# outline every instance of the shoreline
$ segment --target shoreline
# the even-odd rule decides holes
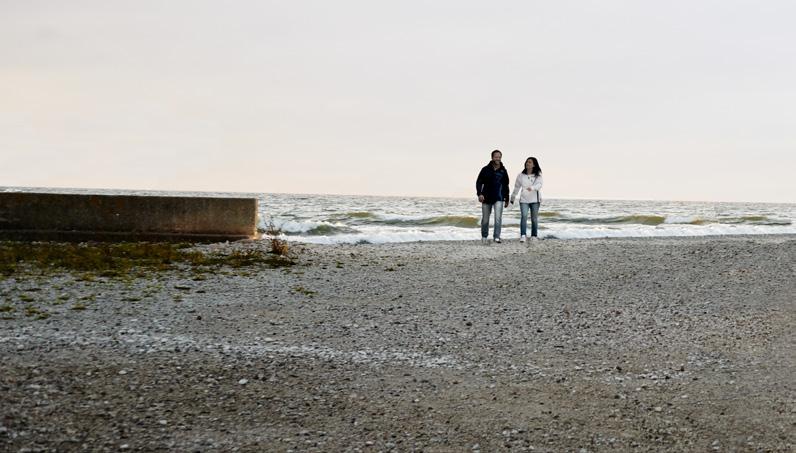
[[[4,448],[119,449],[334,451],[586,450],[590,451],[731,450],[790,451],[796,444],[796,390],[791,383],[796,372],[793,327],[796,322],[796,235],[577,239],[483,245],[478,240],[376,244],[289,244],[298,264],[292,267],[227,269],[200,276],[169,270],[133,280],[102,278],[84,282],[70,274],[21,276],[0,281],[0,295],[20,308],[33,298],[51,311],[50,318],[39,320],[21,315],[0,322],[1,392],[0,446]],[[201,245],[197,249],[229,251],[266,248],[265,240]],[[70,304],[82,299],[85,310],[71,310]],[[46,305],[68,294],[67,303]]]
[[[774,234],[766,233],[764,234],[703,235],[681,236],[638,236],[575,238],[562,239],[558,238],[541,238],[535,243],[561,242],[565,243],[572,242],[623,241],[632,242],[645,241],[649,242],[673,240],[675,241],[722,240],[765,239],[775,239],[780,238],[788,240],[796,239],[796,233],[790,233]],[[490,246],[501,247],[515,244],[533,248],[534,242],[529,241],[524,244],[519,242],[519,237],[506,239],[502,238],[502,244],[495,244],[490,236],[488,244],[481,244],[480,238],[464,240],[429,240],[382,242],[352,242],[324,243],[304,242],[291,240],[289,235],[281,235],[291,247],[309,246],[314,247],[329,247],[378,246],[384,246],[388,247],[396,245],[419,244],[458,244],[465,245],[478,244],[486,247]],[[265,236],[254,239],[254,241],[268,240]]]

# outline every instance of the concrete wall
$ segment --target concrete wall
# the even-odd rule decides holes
[[[100,195],[35,193],[0,193],[0,239],[21,240],[175,240],[202,241],[220,241],[250,238],[256,234],[257,210],[257,200],[253,198],[230,198]]]

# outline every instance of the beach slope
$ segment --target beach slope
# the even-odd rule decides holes
[[[224,451],[579,451],[793,451],[796,440],[796,274],[796,239],[792,236],[731,237],[509,242],[485,246],[476,241],[376,245],[292,246],[298,264],[288,267],[227,270],[194,278],[174,270],[136,279],[80,279],[70,275],[3,277],[0,287],[6,306],[17,307],[28,299],[71,302],[49,306],[47,319],[12,314],[0,321],[0,450],[41,449]],[[241,250],[266,247],[265,242],[243,242],[219,247]]]

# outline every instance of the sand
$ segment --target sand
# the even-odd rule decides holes
[[[215,451],[760,451],[793,451],[796,443],[796,278],[796,240],[793,236],[737,237],[508,242],[485,246],[476,241],[378,245],[292,246],[298,264],[290,268],[236,270],[197,281],[175,270],[127,283],[117,279],[77,280],[72,276],[3,278],[0,293],[9,304],[28,294],[40,300],[64,298],[71,302],[52,306],[47,320],[17,315],[0,322],[0,451],[136,450]],[[215,247],[234,249],[265,247],[263,242],[243,242]],[[70,309],[82,297],[87,310]]]

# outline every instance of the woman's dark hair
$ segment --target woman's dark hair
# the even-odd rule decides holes
[[[529,160],[533,162],[534,166],[532,172],[534,176],[539,176],[542,172],[537,159],[534,157],[528,157],[525,162],[523,166],[523,168],[522,173],[527,174],[527,168],[525,168],[525,165]]]

